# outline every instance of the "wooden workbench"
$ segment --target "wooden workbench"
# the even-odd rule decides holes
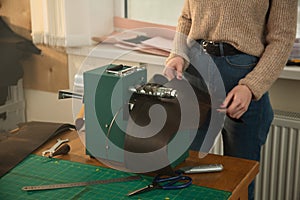
[[[199,159],[198,157],[198,153],[191,151],[188,159],[178,167],[205,164],[222,163],[225,169],[221,172],[188,175],[193,178],[193,184],[207,187],[231,192],[232,194],[230,198],[232,200],[239,199],[243,200],[248,199],[248,186],[253,180],[257,174],[259,170],[259,163],[255,161],[211,154],[208,154],[205,158]],[[69,154],[56,157],[66,160],[99,166],[105,166],[96,159],[91,158],[85,154],[85,149],[82,138],[76,131],[71,131],[63,134],[49,141],[36,151],[34,153],[40,156],[44,150],[48,149],[55,144],[57,138],[65,139],[69,139],[69,144],[71,148]]]

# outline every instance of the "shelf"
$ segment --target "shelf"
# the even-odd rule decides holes
[[[166,59],[166,57],[154,55],[149,54],[141,53],[137,51],[122,49],[114,46],[110,44],[100,44],[102,45],[73,48],[68,48],[67,50],[67,54],[83,56],[88,56],[103,59],[120,60],[134,62],[141,63],[145,63],[157,65],[164,65],[164,63]]]
[[[110,44],[100,44],[102,45],[93,46],[79,47],[73,48],[75,47],[69,48],[67,50],[67,54],[74,55],[84,56],[88,56],[103,59],[120,60],[141,63],[145,63],[155,65],[159,65],[164,66],[164,63],[166,59],[166,57],[148,54],[137,52],[137,51],[121,49]],[[300,80],[300,67],[296,66],[286,66],[279,77],[279,78],[283,79],[296,80]]]
[[[300,80],[300,67],[298,66],[286,66],[279,77],[279,78],[283,79],[296,80]]]

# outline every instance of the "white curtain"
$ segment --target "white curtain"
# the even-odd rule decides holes
[[[296,37],[299,38],[300,38],[300,0],[298,0],[298,8],[297,23],[297,33]]]
[[[89,45],[94,42],[90,39],[95,36],[97,37],[109,34],[113,31],[113,25],[114,7],[112,0],[30,0],[31,10],[32,36],[34,44],[43,44],[53,46],[61,46],[65,47]]]

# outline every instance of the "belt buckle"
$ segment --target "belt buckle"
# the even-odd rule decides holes
[[[213,41],[209,40],[203,40],[202,42],[202,46],[205,50],[206,48],[209,44],[214,46],[217,44]]]
[[[209,44],[216,45],[215,41],[209,40],[203,40],[202,42],[202,46],[205,47]]]

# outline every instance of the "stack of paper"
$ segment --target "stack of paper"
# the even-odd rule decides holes
[[[145,35],[136,35],[136,36],[128,38],[124,38],[120,37],[121,38],[117,39],[118,42],[114,45],[116,46],[124,49],[141,51],[146,53],[158,55],[163,56],[168,56],[171,50],[172,46],[172,40],[157,36],[158,37],[152,37],[152,38]]]

